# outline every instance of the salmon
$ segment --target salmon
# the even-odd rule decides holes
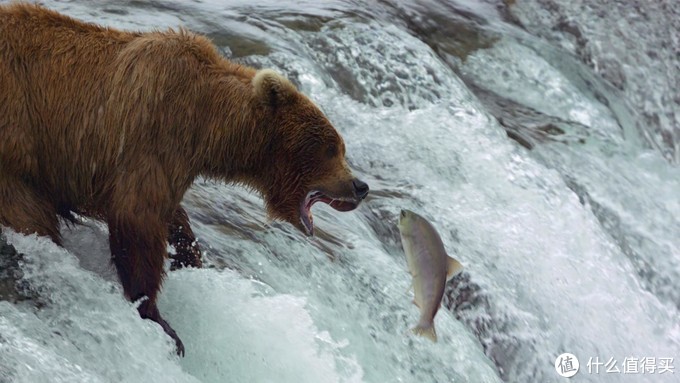
[[[420,318],[418,324],[411,330],[416,334],[437,342],[437,337],[434,325],[434,318],[441,305],[441,301],[443,297],[445,285],[448,280],[462,271],[463,267],[460,262],[448,256],[440,236],[431,223],[421,216],[409,210],[402,210],[400,214],[399,227],[403,248],[406,255],[409,271],[413,279],[412,283],[415,293],[414,303],[420,310]]]

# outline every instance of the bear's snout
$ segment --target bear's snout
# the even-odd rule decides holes
[[[362,200],[365,199],[368,194],[369,190],[369,185],[364,182],[356,178],[352,180],[352,184],[354,192],[354,193],[357,197],[358,198]]]

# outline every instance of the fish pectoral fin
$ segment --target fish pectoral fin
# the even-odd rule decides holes
[[[463,271],[463,266],[460,262],[453,258],[449,257],[448,256],[447,265],[447,281],[449,280],[458,274]]]

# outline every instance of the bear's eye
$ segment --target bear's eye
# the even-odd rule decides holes
[[[327,147],[326,151],[326,155],[329,159],[333,158],[337,155],[338,151],[337,145],[335,144],[331,144]]]

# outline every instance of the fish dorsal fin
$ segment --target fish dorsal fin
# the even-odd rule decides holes
[[[455,259],[450,257],[448,257],[447,264],[447,280],[449,280],[458,274],[463,270],[463,265]]]

